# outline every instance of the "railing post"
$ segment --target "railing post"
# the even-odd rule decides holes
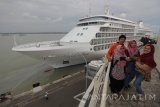
[[[103,88],[101,102],[100,107],[106,107],[106,98],[108,97],[106,97],[108,89],[108,87],[109,75],[111,64],[111,62],[109,62],[106,74],[104,83]]]

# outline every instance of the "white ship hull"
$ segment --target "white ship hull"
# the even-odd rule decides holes
[[[94,52],[93,50],[89,51],[87,51],[91,48],[89,44],[90,43],[86,43],[80,44],[76,43],[70,44],[72,43],[63,43],[65,44],[61,46],[55,45],[50,46],[45,45],[44,47],[40,45],[41,43],[37,43],[39,44],[33,43],[35,44],[29,44],[33,46],[28,47],[25,45],[15,47],[11,50],[16,51],[17,51],[21,53],[37,59],[41,60],[45,62],[51,66],[55,68],[59,68],[74,65],[79,64],[86,63],[94,59],[99,59],[106,54],[107,50],[100,51],[98,52]],[[43,44],[44,44],[44,42],[42,43]]]

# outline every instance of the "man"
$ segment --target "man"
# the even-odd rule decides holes
[[[47,93],[46,91],[44,96],[47,101],[48,99],[48,91]]]
[[[114,55],[114,51],[118,45],[124,45],[125,39],[126,41],[126,36],[124,35],[120,35],[119,37],[119,41],[118,42],[113,44],[109,50],[107,56],[109,62],[111,62],[112,59]]]

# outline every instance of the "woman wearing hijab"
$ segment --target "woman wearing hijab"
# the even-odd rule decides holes
[[[124,84],[125,89],[131,88],[130,87],[129,83],[132,81],[135,76],[136,73],[135,68],[135,63],[137,59],[140,55],[140,53],[137,47],[137,42],[134,40],[132,40],[128,42],[128,44],[127,51],[128,55],[126,55],[130,57],[130,61],[128,61],[127,66],[127,73],[128,73],[125,79]]]
[[[122,45],[118,45],[115,50],[114,53],[113,63],[113,67],[111,71],[111,80],[110,78],[111,82],[110,80],[111,84],[110,82],[111,91],[112,93],[116,93],[118,94],[121,90],[123,88],[124,84],[125,73],[124,72],[126,64],[126,59],[125,61],[126,57],[125,52],[125,47]]]
[[[137,93],[142,96],[144,96],[144,93],[141,87],[141,83],[143,80],[148,81],[152,80],[151,79],[151,73],[152,69],[156,67],[156,64],[154,60],[154,55],[155,49],[153,45],[149,44],[147,44],[144,48],[142,56],[141,54],[140,57],[139,61],[136,62],[136,68],[137,70],[136,75],[136,79],[134,83],[136,88]]]

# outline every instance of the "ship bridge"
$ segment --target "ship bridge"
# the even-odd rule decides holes
[[[111,67],[111,63],[106,61],[105,60],[102,66],[101,66],[99,70],[94,77],[90,85],[83,95],[78,106],[79,107],[159,107],[160,103],[160,89],[159,91],[160,84],[159,79],[160,81],[160,71],[159,73],[160,67],[160,57],[158,54],[160,51],[159,45],[158,43],[155,47],[156,52],[155,53],[155,58],[157,65],[156,69],[153,70],[151,74],[152,74],[152,78],[150,82],[143,81],[142,84],[142,88],[143,88],[145,93],[145,97],[143,100],[139,98],[137,98],[135,93],[136,91],[134,87],[133,86],[128,90],[122,90],[119,97],[113,94],[111,94],[109,83],[109,72]],[[132,82],[131,84],[133,84]],[[78,97],[77,95],[76,97]]]

